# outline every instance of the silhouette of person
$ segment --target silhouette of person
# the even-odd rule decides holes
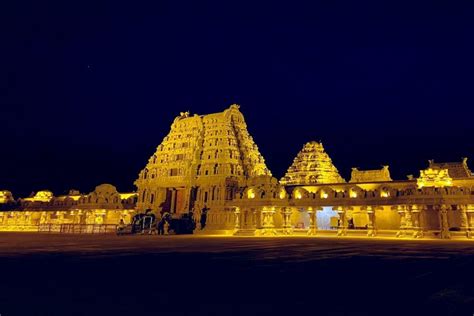
[[[348,228],[350,229],[354,229],[355,227],[353,218],[350,218],[348,221]]]
[[[158,235],[164,235],[164,232],[165,220],[163,216],[159,222],[158,221],[157,227]]]
[[[119,223],[117,227],[117,231],[118,233],[122,233],[126,226],[123,219],[120,219]]]
[[[206,205],[205,205],[203,209],[202,209],[200,221],[201,226],[201,230],[203,230],[205,228],[207,220],[207,213],[209,210]]]

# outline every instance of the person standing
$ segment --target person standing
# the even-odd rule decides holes
[[[201,223],[201,230],[203,230],[205,228],[207,220],[207,213],[209,210],[206,205],[205,205],[201,212],[200,225]]]
[[[165,221],[163,217],[158,222],[157,227],[157,231],[158,235],[164,235],[164,231]]]

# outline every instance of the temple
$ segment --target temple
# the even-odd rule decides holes
[[[209,226],[223,228],[232,228],[233,220],[231,215],[232,209],[227,203],[234,199],[237,191],[246,185],[248,179],[262,175],[267,176],[272,176],[257,146],[248,132],[244,118],[237,105],[232,105],[222,112],[205,115],[195,115],[191,116],[186,112],[181,114],[174,120],[169,133],[163,140],[144,168],[135,182],[140,197],[137,204],[138,209],[152,209],[158,213],[165,211],[178,215],[193,209],[198,216],[201,209],[205,207],[210,209]]]
[[[75,190],[70,190],[68,195],[54,196],[52,192],[46,190],[37,192],[26,198],[14,200],[9,192],[10,200],[0,200],[0,231],[50,232],[69,233],[98,233],[115,232],[116,227],[120,220],[130,223],[132,217],[136,212],[137,193],[119,193],[113,185],[103,184],[96,187],[94,191],[87,194],[83,194]]]
[[[200,217],[202,209],[208,210],[206,228],[195,233],[247,236],[318,235],[417,238],[470,239],[474,225],[474,178],[465,158],[458,162],[439,163],[429,159],[427,169],[421,170],[418,177],[411,176],[404,180],[392,179],[388,166],[373,170],[361,170],[352,168],[350,181],[345,181],[321,143],[312,141],[305,144],[281,179],[273,177],[247,128],[245,120],[238,105],[232,105],[223,112],[201,115],[184,112],[175,118],[168,133],[140,172],[135,182],[137,192],[120,193],[110,184],[98,185],[92,192],[85,194],[72,190],[67,195],[56,196],[50,191],[40,191],[29,197],[15,199],[10,191],[0,191],[0,230],[15,231],[50,231],[68,233],[112,232],[120,220],[128,224],[134,214],[149,210],[159,217],[166,211],[176,218],[193,210],[196,220]]]

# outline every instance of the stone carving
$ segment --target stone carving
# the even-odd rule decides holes
[[[462,158],[461,162],[449,162],[437,163],[433,160],[429,160],[429,168],[432,169],[447,169],[449,174],[453,179],[457,179],[472,178],[472,173],[467,164],[467,158]]]
[[[352,168],[350,183],[371,182],[379,182],[392,181],[391,176],[390,178],[389,166],[383,166],[382,169],[376,170],[358,170],[358,168]]]
[[[25,201],[30,201],[45,202],[49,202],[53,197],[53,193],[50,191],[44,190],[46,191],[39,191],[31,197],[23,199]]]
[[[439,187],[452,186],[452,179],[449,174],[448,169],[438,169],[428,168],[420,171],[420,176],[417,181],[418,188],[429,187]]]
[[[14,202],[14,199],[12,193],[10,191],[6,191],[6,190],[4,191],[0,191],[0,204],[5,204]]]
[[[251,136],[248,132],[243,114],[239,111],[239,106],[234,104],[222,112],[203,115],[190,116],[184,112],[174,121],[168,134],[151,157],[135,182],[139,192],[138,209],[151,209],[157,213],[166,210],[173,214],[185,213],[194,208],[196,217],[200,215],[200,210],[205,207],[209,207],[209,226],[213,226],[213,220],[220,222],[217,212],[233,211],[225,206],[225,202],[236,198],[236,194],[243,194],[240,188],[245,186],[249,178],[272,175]],[[227,225],[233,225],[230,220]],[[221,214],[226,218],[227,214]]]
[[[304,185],[311,184],[334,183],[345,183],[344,179],[339,174],[337,168],[333,165],[332,161],[324,149],[323,144],[313,141],[305,144],[294,160],[292,165],[289,168],[285,175],[280,181],[281,184],[286,185]]]

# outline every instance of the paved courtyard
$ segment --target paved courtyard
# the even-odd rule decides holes
[[[138,314],[165,315],[413,315],[474,315],[474,241],[422,241],[315,238],[249,238],[189,236],[158,236],[64,235],[0,233],[0,314],[4,316],[13,315],[133,315]]]

